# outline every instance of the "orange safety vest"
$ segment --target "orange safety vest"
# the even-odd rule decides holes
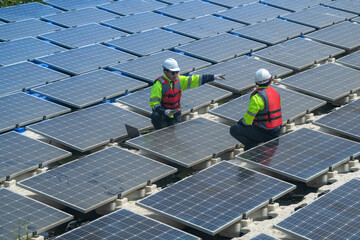
[[[161,106],[165,108],[166,109],[174,109],[182,107],[180,103],[182,90],[181,85],[179,79],[176,80],[173,84],[173,89],[167,79],[162,76],[157,79],[156,80],[156,81],[160,81],[162,84],[162,93]]]

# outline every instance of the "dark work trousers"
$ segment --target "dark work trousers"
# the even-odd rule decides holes
[[[268,130],[251,125],[247,126],[243,124],[235,124],[237,125],[233,125],[230,129],[230,134],[240,142],[245,145],[245,149],[243,150],[247,150],[259,144],[259,143],[266,142],[275,138],[279,136],[281,127],[279,127],[273,130]]]
[[[177,112],[174,116],[175,117],[171,118],[165,115],[155,111],[153,111],[151,115],[151,121],[155,129],[160,129],[163,127],[170,126],[181,122],[181,111]]]

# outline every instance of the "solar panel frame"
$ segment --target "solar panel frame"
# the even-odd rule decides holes
[[[324,4],[325,6],[344,11],[360,15],[360,6],[359,2],[355,1],[344,0],[340,1],[333,1],[335,2],[329,1]]]
[[[130,15],[143,12],[151,11],[167,6],[167,4],[153,0],[121,0],[123,1],[111,2],[112,3],[98,5],[97,7],[113,13],[126,16],[126,15]]]
[[[349,54],[341,58],[340,58],[335,62],[340,63],[346,66],[360,70],[360,51],[356,51],[356,52]]]
[[[176,172],[177,169],[156,161],[117,147],[110,147],[91,154],[63,165],[57,168],[39,175],[28,178],[17,183],[27,189],[59,203],[81,212],[86,213],[117,199],[119,195],[123,196],[141,188],[146,186],[148,182],[155,182]]]
[[[306,0],[298,1],[280,0],[264,0],[260,1],[271,6],[277,7],[282,9],[294,12],[305,9],[321,5],[331,0]]]
[[[43,2],[47,4],[66,11],[91,7],[94,7],[100,4],[104,4],[109,2],[112,0],[84,0],[80,1],[66,0],[44,0]]]
[[[0,97],[0,132],[4,132],[15,128],[22,127],[26,125],[66,113],[71,111],[71,109],[33,96],[29,94],[23,93],[16,93],[6,96]]]
[[[148,84],[144,82],[140,81],[108,71],[102,69],[65,79],[61,81],[44,86],[31,89],[31,91],[45,96],[49,98],[71,106],[77,108],[83,108],[121,95],[130,92],[146,87]]]

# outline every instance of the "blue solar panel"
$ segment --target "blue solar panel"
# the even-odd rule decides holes
[[[331,1],[332,0],[303,0],[299,1],[287,0],[263,0],[260,2],[262,2],[271,6],[272,6],[284,9],[290,11],[294,12],[305,9],[320,5],[323,3]]]
[[[108,11],[111,12],[122,15],[129,15],[144,12],[150,11],[167,6],[167,4],[163,3],[153,0],[122,0],[120,1],[112,2],[108,4],[104,4],[97,6],[100,8]]]
[[[337,62],[353,68],[360,70],[360,51],[357,51],[355,52],[338,59]]]
[[[96,5],[103,4],[111,2],[111,0],[83,0],[79,1],[69,0],[44,0],[43,2],[55,7],[58,8],[62,9],[66,11],[71,10],[84,8],[91,7],[95,7]]]
[[[250,239],[252,240],[276,240],[279,238],[275,238],[266,234],[262,233],[253,238]]]
[[[326,6],[340,10],[360,15],[360,5],[359,1],[346,0],[342,0],[340,1],[329,1],[324,4]]]
[[[231,8],[235,7],[252,3],[257,2],[259,2],[259,0],[209,0],[208,2],[216,4],[222,6],[226,7]]]

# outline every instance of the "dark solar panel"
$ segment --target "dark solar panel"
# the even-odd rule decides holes
[[[307,206],[297,211],[274,226],[286,232],[293,234],[298,238],[311,239],[324,239],[328,240],[349,239],[357,239],[360,234],[359,222],[360,208],[360,193],[359,189],[360,183],[360,179],[353,179],[348,182],[335,189],[323,196],[317,199]]]
[[[360,99],[350,103],[338,109],[315,121],[314,124],[327,128],[354,138],[360,140],[360,113],[359,115],[360,107]]]
[[[289,39],[297,37],[315,30],[316,29],[287,21],[281,20],[277,18],[256,24],[255,24],[238,29],[233,30],[232,33],[251,39],[270,45],[274,45],[281,42],[285,41]]]
[[[325,101],[286,89],[274,86],[273,86],[278,92],[281,97],[282,101],[282,114],[283,124],[285,124],[288,120],[293,121],[296,119],[305,115],[307,111],[312,111],[326,104]],[[247,111],[250,99],[251,92],[249,93],[233,100],[218,107],[209,112],[213,114],[234,122],[239,121],[244,115]]]
[[[45,165],[62,159],[71,155],[71,153],[56,147],[31,138],[25,136],[14,131],[12,131],[0,135],[0,182],[4,181],[7,175],[12,177],[12,178],[23,173],[36,169],[41,164]]]
[[[105,103],[65,115],[26,127],[29,129],[81,152],[84,152],[109,143],[113,139],[123,137],[127,135],[125,124],[128,124],[140,130],[146,129],[151,127],[151,123],[149,118],[140,115],[123,109],[109,103]]]
[[[71,10],[84,8],[91,7],[95,7],[96,5],[103,4],[111,2],[111,0],[83,0],[79,1],[69,0],[44,0],[43,2],[61,9],[66,10]]]
[[[59,45],[63,46],[67,48],[76,48],[92,44],[104,42],[113,39],[121,37],[126,35],[126,33],[113,29],[97,24],[90,24],[84,25],[74,28],[66,29],[61,31],[40,35],[39,38],[47,40]]]
[[[79,48],[49,56],[35,59],[38,61],[46,64],[61,71],[66,72],[72,75],[76,75],[111,65],[130,60],[137,58],[136,56],[99,44],[98,44],[88,46]]]
[[[262,2],[271,6],[272,6],[284,9],[290,11],[294,12],[305,9],[320,5],[331,0],[303,0],[299,1],[287,0],[263,0],[260,2]]]
[[[158,53],[136,59],[135,60],[111,66],[110,65],[110,69],[122,72],[128,75],[133,77],[138,78],[147,82],[152,83],[159,77],[163,75],[163,70],[162,66],[165,59],[170,58],[174,58],[178,63],[180,67],[180,74],[185,74],[197,69],[211,65],[211,63],[198,59],[188,56],[184,55],[174,52],[166,50]]]
[[[35,64],[28,62],[24,62],[22,63],[16,64],[0,68],[0,95],[6,95],[12,93],[30,89],[32,87],[38,86],[44,84],[62,79],[69,76],[64,74],[47,68],[41,67]]]
[[[110,147],[64,165],[52,170],[27,179],[20,182],[19,185],[67,206],[82,212],[88,212],[105,204],[117,199],[119,194],[124,195],[146,186],[147,182],[154,182],[176,172],[176,168],[174,168],[142,156],[130,152],[117,147]]]
[[[237,58],[221,63],[196,71],[192,72],[192,74],[213,74],[222,73],[226,75],[226,81],[215,81],[213,84],[227,89],[233,92],[240,92],[251,88],[255,86],[254,79],[254,75],[257,70],[261,68],[267,69],[273,76],[278,77],[289,74],[293,71],[292,70],[273,64],[269,63],[246,56],[241,57]]]
[[[0,208],[0,218],[3,219],[0,223],[0,239],[17,239],[16,235],[13,234],[18,232],[21,237],[26,237],[26,229],[30,236],[36,231],[39,233],[43,232],[51,228],[58,226],[71,220],[73,216],[27,197],[23,196],[5,188],[1,188],[0,191],[0,199],[1,203]],[[26,222],[28,222],[26,228],[25,226]],[[20,233],[19,231],[19,227],[21,227]]]
[[[125,37],[107,42],[106,44],[117,48],[135,55],[142,56],[149,55],[164,50],[173,48],[180,45],[194,41],[194,39],[167,31],[160,29],[151,30],[135,34]]]
[[[70,112],[70,109],[39,98],[33,96],[25,93],[17,93],[11,95],[5,96],[0,98],[0,132],[2,132],[16,128],[45,119],[65,113]]]
[[[277,45],[272,46],[265,49],[260,50],[252,54],[253,55],[265,60],[291,68],[299,71],[311,66],[317,62],[326,60],[329,58],[334,57],[344,52],[344,50],[330,46],[306,39],[302,38],[294,38],[296,39],[289,40]]]
[[[140,81],[104,70],[98,70],[70,78],[55,83],[49,84],[45,86],[32,89],[32,91],[77,108],[83,108],[93,104],[98,103],[104,100],[113,98],[132,91],[148,86],[148,84]]]
[[[288,87],[325,100],[331,102],[333,102],[341,98],[349,95],[350,91],[356,91],[360,90],[360,72],[356,70],[343,66],[332,63],[328,63],[318,67],[293,75],[281,81],[281,83]]]
[[[167,6],[167,4],[159,2],[160,1],[150,0],[121,0],[123,1],[110,2],[112,3],[99,5],[98,7],[107,11],[122,15],[129,15],[144,12],[150,11]]]
[[[238,159],[255,164],[261,168],[301,182],[307,182],[328,172],[330,168],[334,168],[348,161],[352,155],[355,157],[360,154],[360,143],[309,129],[302,128],[298,130],[282,136],[276,139],[270,141],[237,155]]]
[[[209,0],[208,2],[212,3],[226,7],[232,8],[235,7],[242,5],[245,5],[250,3],[259,2],[258,0]]]
[[[244,214],[248,214],[263,206],[268,203],[270,199],[275,199],[294,189],[294,185],[285,182],[251,170],[246,169],[228,162],[224,161],[219,163],[180,181],[148,197],[137,202],[141,206],[165,215],[175,220],[209,234],[214,235],[242,218]]]
[[[337,62],[353,68],[360,70],[360,51],[359,51],[352,53],[341,58],[337,60]]]
[[[251,40],[226,33],[216,36],[196,41],[196,42],[177,47],[174,49],[181,52],[184,52],[189,55],[214,63],[216,63],[231,59],[232,58],[247,54],[247,53],[261,49],[266,47],[266,45],[261,43],[256,42]]]
[[[129,145],[149,152],[160,157],[188,168],[195,165],[210,159],[214,154],[218,154],[231,149],[238,143],[235,139],[230,136],[229,131],[229,126],[224,125],[204,118],[196,118],[179,124],[174,126],[169,127],[126,141]]]
[[[360,2],[358,1],[346,0],[342,0],[340,1],[328,1],[323,5],[333,8],[344,11],[360,15]]]

